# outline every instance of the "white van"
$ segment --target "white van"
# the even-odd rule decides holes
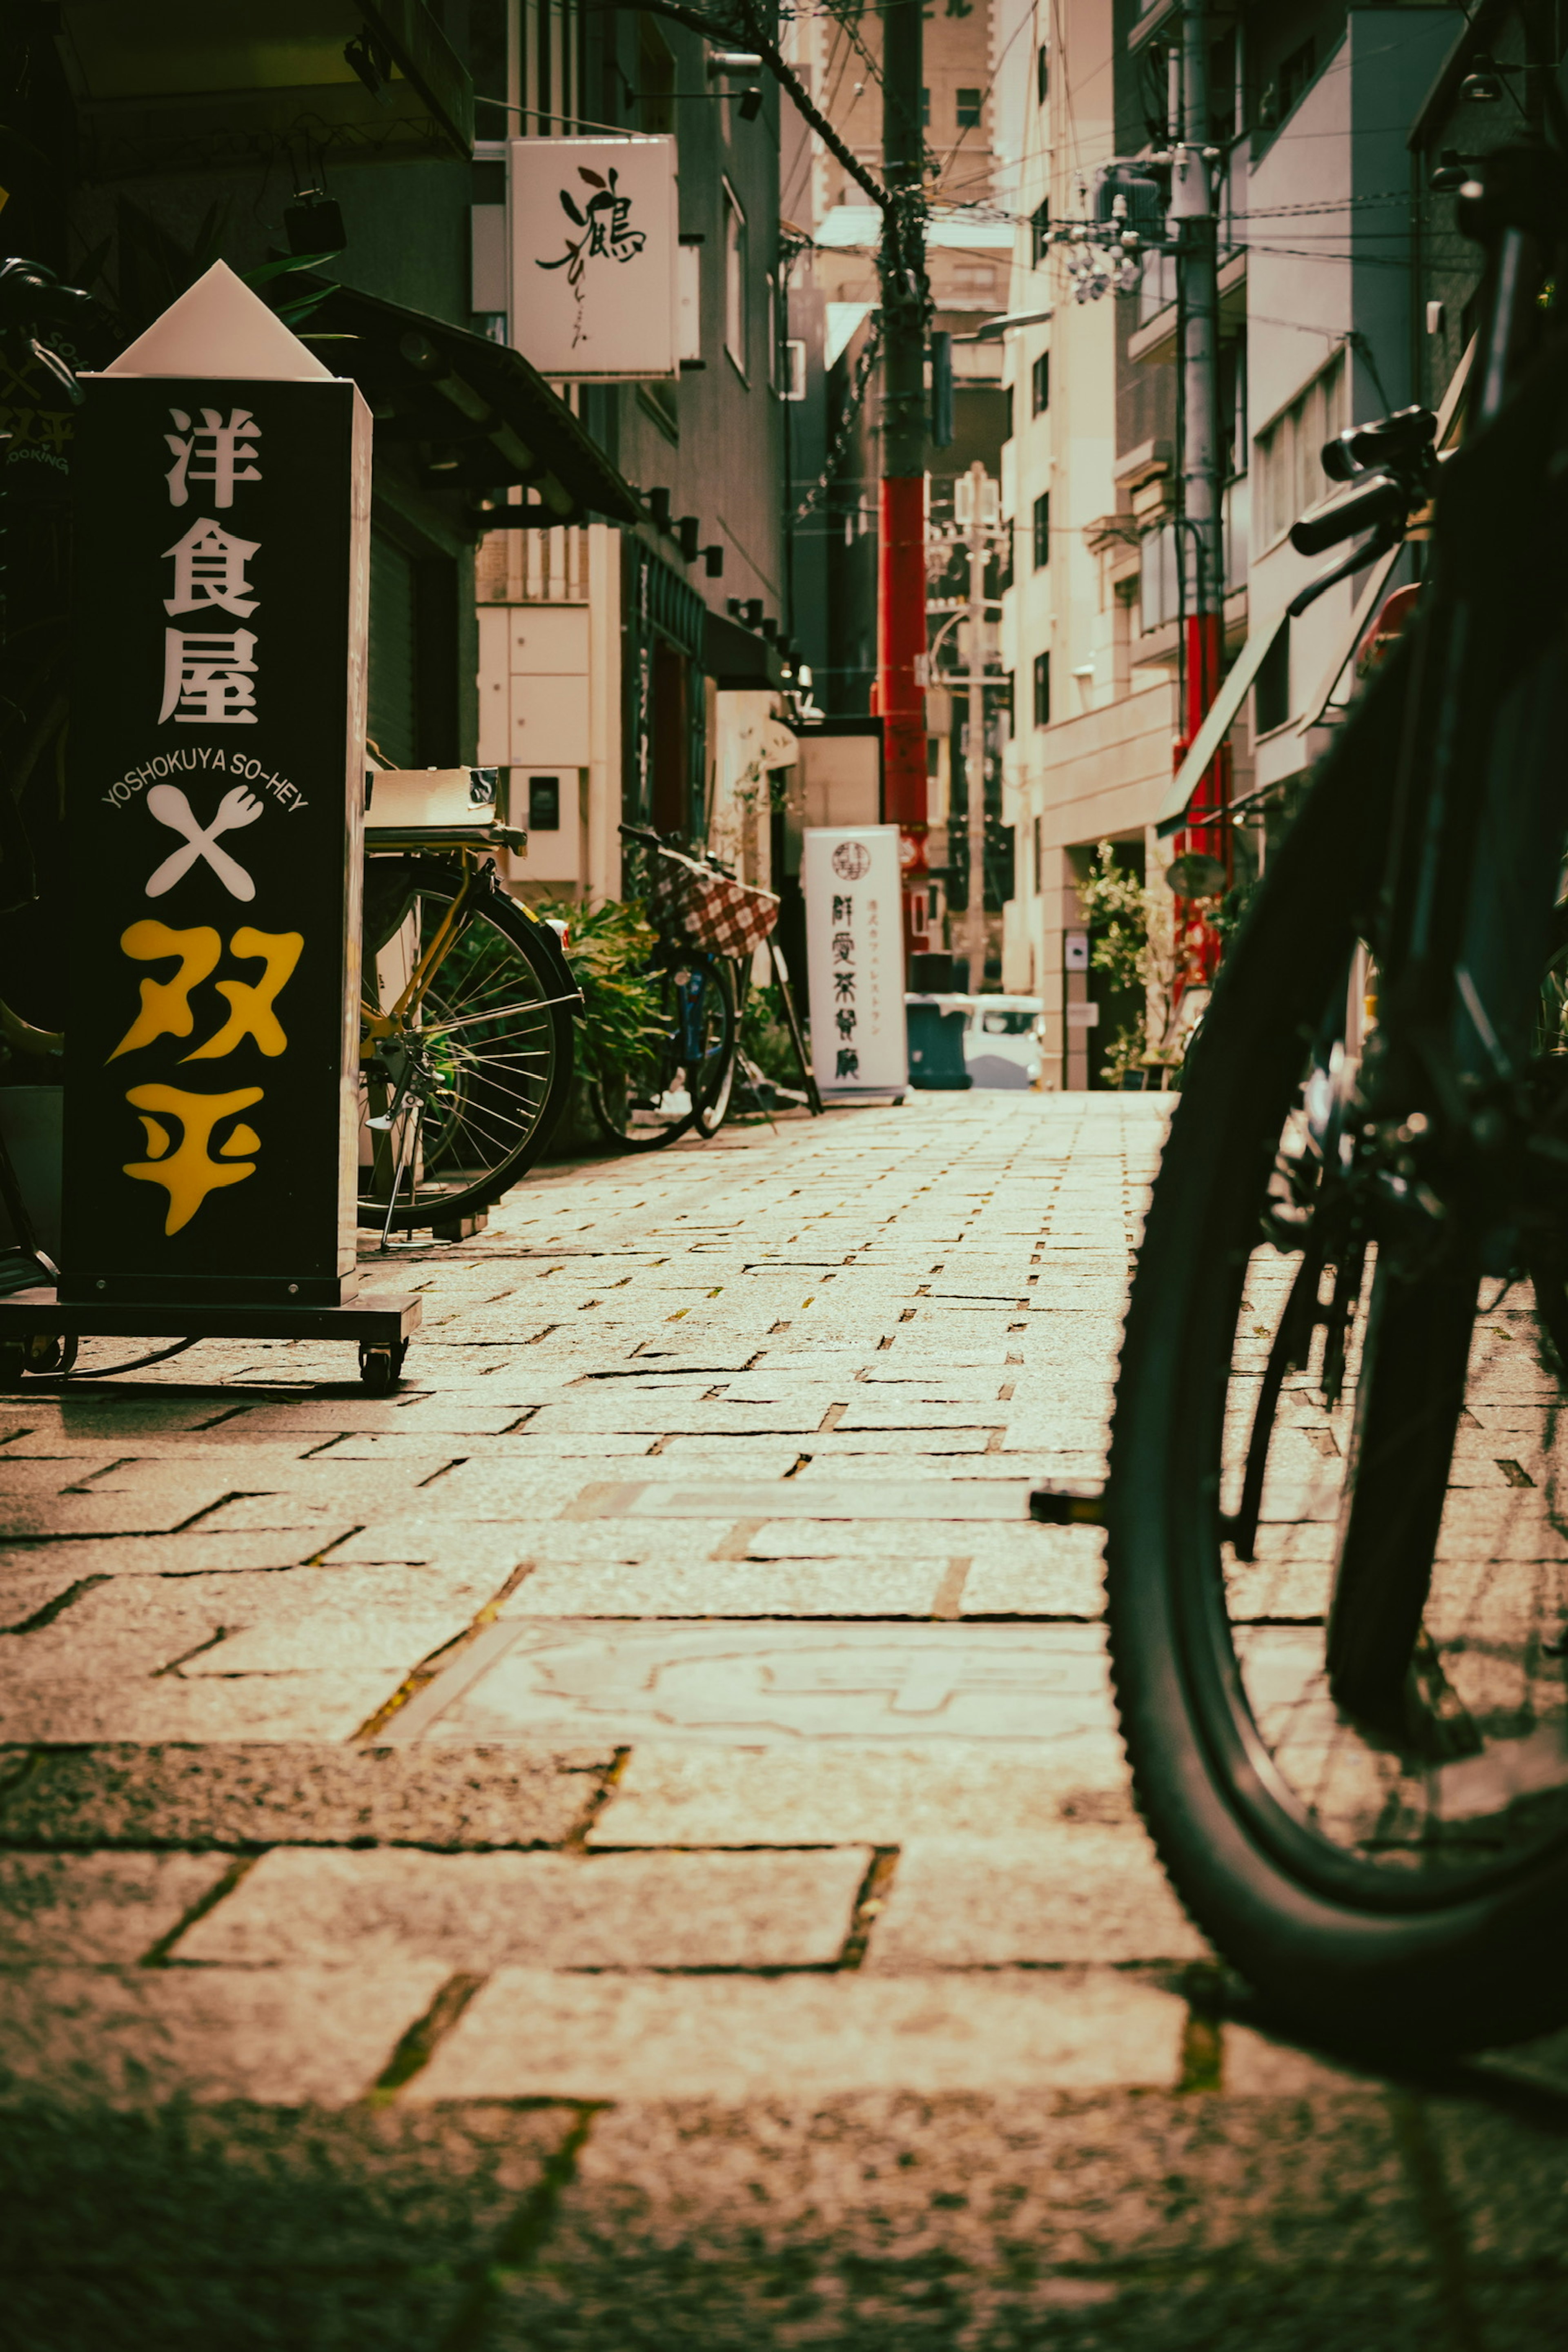
[[[911,1081],[918,1087],[962,1085],[955,1073],[927,1076],[921,1066],[929,1059],[937,1063],[933,1038],[928,1042],[925,1031],[933,1015],[963,1014],[963,1063],[970,1087],[980,1088],[1024,1088],[1037,1086],[1043,1071],[1043,1000],[1030,996],[943,994],[907,996],[911,1049]]]
[[[1034,997],[987,994],[970,1000],[972,1009],[964,1037],[965,1062],[975,1087],[984,1088],[1022,1088],[1037,1085],[1043,1072],[1043,1001]]]

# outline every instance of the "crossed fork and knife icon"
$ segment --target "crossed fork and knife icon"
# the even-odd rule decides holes
[[[182,787],[157,783],[147,792],[146,805],[160,824],[184,835],[185,845],[174,851],[153,872],[146,887],[146,896],[156,898],[170,890],[199,860],[205,861],[235,898],[247,901],[256,898],[256,883],[238,862],[216,844],[220,835],[256,822],[264,813],[265,803],[242,787],[226,791],[210,824],[204,829]]]

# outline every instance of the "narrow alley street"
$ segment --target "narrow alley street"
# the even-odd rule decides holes
[[[1549,2340],[1563,2193],[1563,2073],[1538,2053],[1426,2086],[1357,2078],[1223,2016],[1225,1979],[1168,1891],[1131,1808],[1104,1673],[1098,1533],[1027,1523],[1031,1479],[1100,1475],[1127,1267],[1167,1108],[1156,1097],[980,1093],[725,1133],[713,1144],[545,1172],[504,1201],[481,1237],[372,1266],[373,1282],[420,1288],[426,1318],[395,1398],[367,1402],[341,1350],[214,1342],[110,1384],[91,1376],[134,1350],[94,1341],[68,1388],[32,1381],[7,1401],[0,1879],[5,1890],[5,2202],[33,2208],[34,2266],[6,2290],[26,2344],[593,2348],[810,2345],[1509,2347]]]

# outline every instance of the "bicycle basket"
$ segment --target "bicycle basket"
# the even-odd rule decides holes
[[[675,853],[661,849],[657,860],[653,896],[658,919],[694,943],[731,960],[746,955],[769,936],[777,922],[780,901],[775,895],[722,875]]]

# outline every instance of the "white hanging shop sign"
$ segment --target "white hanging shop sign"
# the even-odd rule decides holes
[[[530,139],[510,142],[512,341],[541,373],[554,380],[669,377],[679,373],[679,248],[675,140],[669,137]]]
[[[807,827],[804,833],[802,880],[805,903],[814,1076],[825,1100],[884,1099],[904,1093],[909,1082],[899,828],[891,824],[854,827]]]

